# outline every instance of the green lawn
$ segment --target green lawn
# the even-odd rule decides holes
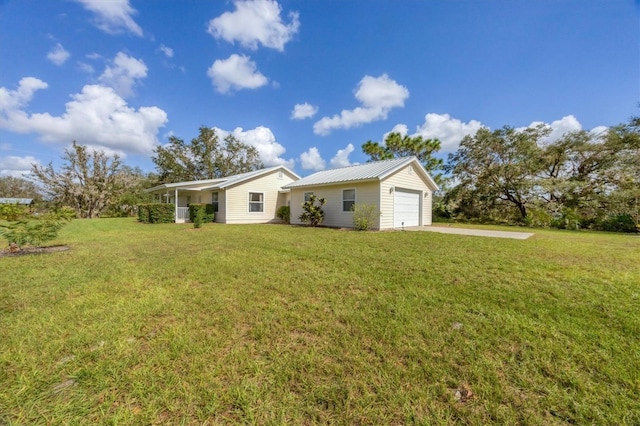
[[[188,225],[141,225],[130,219],[75,220],[62,230],[55,243],[70,245],[71,251],[0,259],[0,424],[421,424],[640,424],[640,236],[536,230],[536,236],[524,241],[413,232],[360,232],[267,225],[206,225],[199,231]],[[473,396],[464,402],[456,399],[456,389],[471,389]]]

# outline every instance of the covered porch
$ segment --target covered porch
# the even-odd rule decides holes
[[[210,200],[203,200],[203,192],[198,188],[174,188],[170,189],[164,189],[156,192],[152,192],[153,202],[174,204],[174,219],[175,223],[185,223],[190,222],[189,217],[189,209],[188,205],[191,203],[197,203],[210,202]]]

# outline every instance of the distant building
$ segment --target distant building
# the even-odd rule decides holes
[[[29,198],[0,198],[0,204],[12,204],[30,206],[34,203],[34,200]]]

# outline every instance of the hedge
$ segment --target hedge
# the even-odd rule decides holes
[[[138,221],[145,223],[173,223],[175,220],[175,204],[159,203],[149,203],[147,204],[142,204],[138,205]]]
[[[203,222],[213,222],[215,217],[214,208],[213,204],[208,204],[190,203],[189,206],[189,220],[194,223],[197,214],[199,210],[204,209]]]

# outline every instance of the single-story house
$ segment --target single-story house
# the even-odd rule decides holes
[[[438,186],[416,157],[412,156],[363,164],[328,170],[318,172],[287,184],[283,188],[291,190],[291,224],[301,224],[299,217],[302,212],[302,205],[312,194],[319,198],[326,198],[326,203],[323,207],[325,214],[323,225],[335,227],[353,227],[353,204],[366,204],[375,206],[379,211],[372,228],[381,230],[414,226],[432,225],[432,205],[433,193],[438,190]]]
[[[175,203],[175,220],[177,224],[189,221],[188,207],[189,203],[202,203],[213,204],[215,214],[214,221],[219,223],[236,224],[278,222],[276,212],[279,207],[289,205],[290,200],[289,196],[290,191],[282,187],[299,179],[299,176],[284,166],[277,166],[259,170],[216,179],[183,182],[163,184],[146,190],[147,193],[154,194],[157,202]]]

